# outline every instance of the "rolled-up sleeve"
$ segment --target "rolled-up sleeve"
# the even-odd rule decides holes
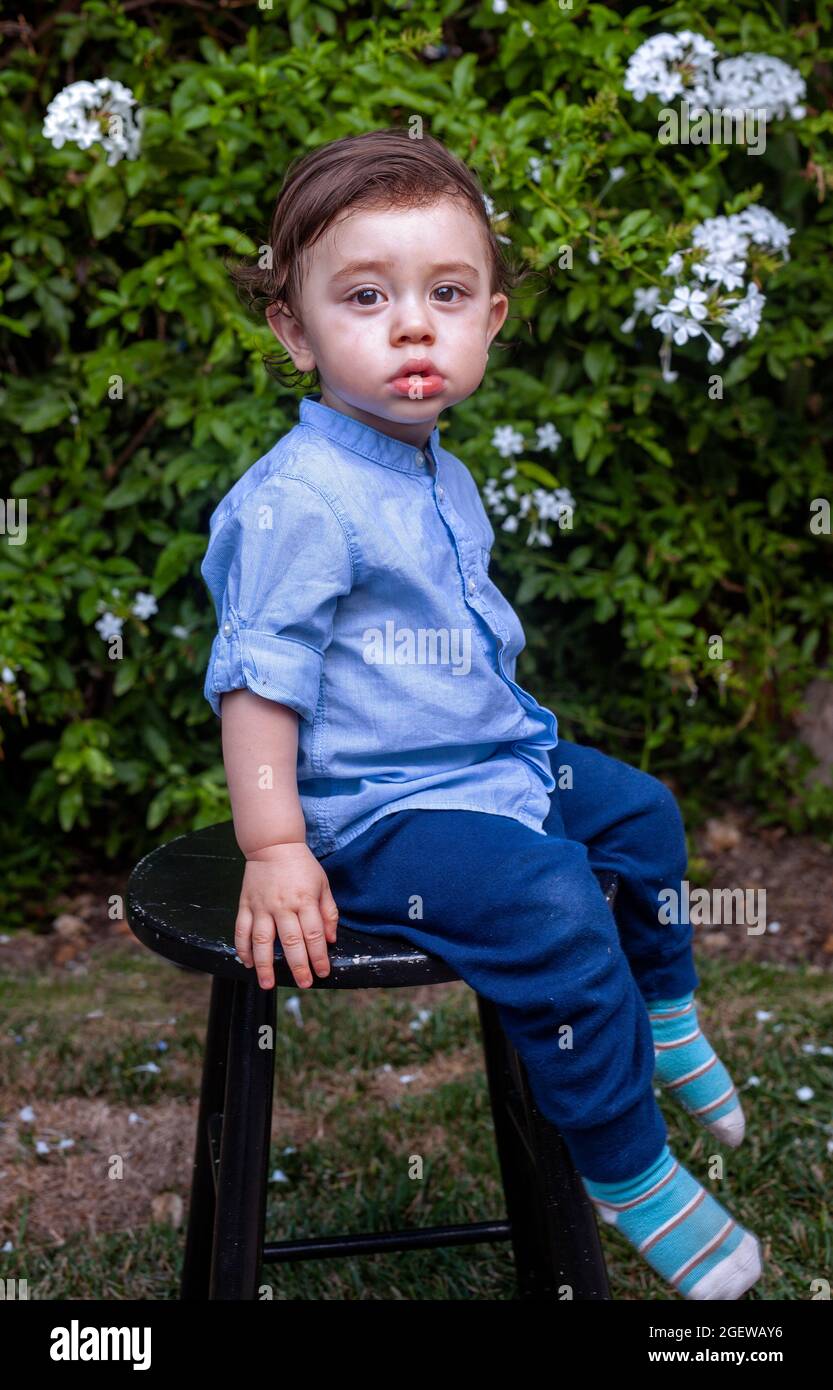
[[[241,688],[295,709],[303,719],[314,720],[322,675],[325,651],[331,640],[337,600],[351,591],[353,580],[353,559],[344,527],[329,502],[315,487],[299,478],[277,475],[260,482],[235,510],[215,514],[201,574],[213,598],[218,624],[205,676],[204,694],[215,714],[220,716],[222,693]]]

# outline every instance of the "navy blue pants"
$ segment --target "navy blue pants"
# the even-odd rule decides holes
[[[684,828],[674,795],[660,780],[592,748],[561,740],[549,756],[556,784],[542,836],[509,817],[471,811],[410,809],[387,815],[342,848],[320,859],[344,923],[359,932],[404,938],[449,962],[463,980],[496,1005],[504,1030],[522,1057],[537,1105],[562,1134],[580,1174],[592,1181],[622,1181],[642,1173],[659,1155],[668,1133],[653,1091],[655,1058],[646,1000],[680,995],[699,986],[691,949],[692,927],[660,922],[660,889],[673,888],[679,895],[687,864]],[[592,871],[613,870],[621,875],[614,918]]]

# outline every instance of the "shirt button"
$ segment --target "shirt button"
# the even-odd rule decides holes
[[[421,451],[417,451],[415,454],[415,462],[420,465],[425,462],[425,454]]]
[[[476,582],[473,577],[468,580],[468,586],[469,592],[473,594],[476,589]]]
[[[230,621],[224,622],[222,630],[224,635],[227,636],[231,635],[232,629],[232,625]]]
[[[444,497],[445,491],[443,486],[438,486],[438,496],[441,501]]]

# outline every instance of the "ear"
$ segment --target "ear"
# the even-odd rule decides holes
[[[316,363],[302,326],[294,317],[289,309],[283,301],[275,301],[267,307],[265,314],[270,329],[289,354],[296,368],[303,372],[313,371]]]
[[[488,328],[487,346],[489,346],[503,325],[507,316],[509,308],[509,300],[505,294],[496,293],[491,296],[491,304]]]

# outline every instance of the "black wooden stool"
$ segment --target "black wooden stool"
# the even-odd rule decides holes
[[[255,973],[237,960],[233,938],[244,864],[230,821],[181,836],[147,855],[133,870],[127,887],[127,917],[132,931],[148,947],[176,963],[213,975],[180,1298],[192,1300],[256,1300],[261,1263],[396,1251],[512,1240],[520,1298],[527,1300],[606,1300],[611,1298],[594,1212],[561,1135],[540,1113],[531,1095],[524,1065],[503,1030],[494,1003],[477,995],[489,1093],[508,1219],[363,1234],[348,1234],[264,1243],[275,1051],[258,1045],[264,1024],[276,1032],[276,990],[261,990]],[[389,939],[360,935],[339,925],[336,945],[328,947],[332,972],[323,980],[313,973],[314,989],[390,988],[455,981],[460,977],[443,961],[398,938],[392,922]],[[275,940],[275,985],[298,988]],[[596,874],[611,909],[619,880],[613,873]]]

